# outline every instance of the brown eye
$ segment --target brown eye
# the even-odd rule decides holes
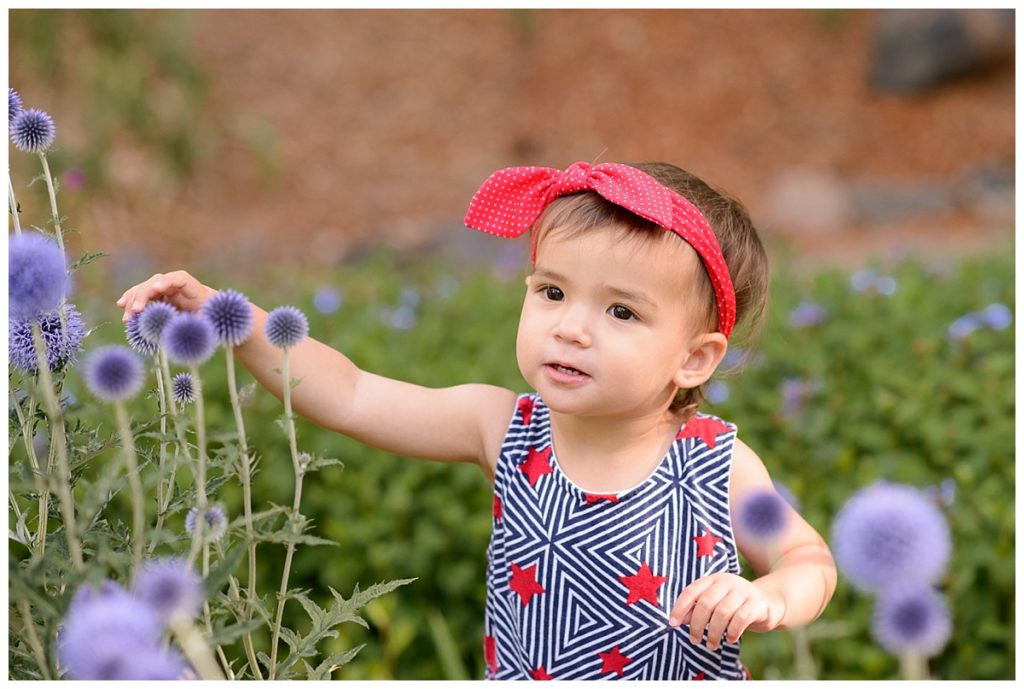
[[[564,299],[564,293],[559,288],[552,286],[548,286],[544,288],[544,294],[546,298],[552,301],[560,301]]]
[[[615,318],[626,321],[633,319],[635,315],[631,310],[624,306],[620,305],[611,306],[610,312]]]

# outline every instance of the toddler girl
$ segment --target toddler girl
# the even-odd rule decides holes
[[[493,529],[488,551],[487,594],[483,647],[488,679],[742,679],[749,676],[739,659],[741,634],[806,625],[820,615],[835,589],[836,569],[826,544],[810,525],[787,505],[787,528],[769,545],[732,528],[731,515],[748,496],[773,486],[760,458],[737,437],[737,426],[699,411],[702,387],[722,360],[737,321],[756,327],[767,299],[766,253],[743,207],[685,171],[665,163],[591,165],[580,161],[564,171],[550,168],[508,168],[491,174],[470,202],[466,225],[506,238],[531,230],[532,263],[517,336],[517,363],[533,393],[521,394],[486,384],[431,389],[363,372],[339,352],[309,337],[290,351],[291,376],[303,380],[291,393],[293,408],[311,421],[397,455],[440,461],[476,462],[494,486]],[[194,311],[217,292],[183,271],[156,275],[126,291],[118,301],[127,318],[155,298]],[[281,398],[281,351],[266,341],[262,326],[267,313],[254,305],[254,334],[235,354],[263,386]],[[739,576],[741,552],[759,577],[751,581]]]

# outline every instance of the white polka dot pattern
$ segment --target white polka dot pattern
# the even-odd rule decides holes
[[[678,234],[694,248],[705,265],[716,295],[720,331],[727,337],[731,334],[736,318],[735,294],[727,266],[712,228],[704,216],[689,200],[661,184],[645,172],[624,164],[608,163],[593,165],[581,161],[573,164],[564,171],[543,167],[512,167],[499,170],[490,175],[473,196],[464,222],[468,227],[506,238],[516,237],[526,232],[547,205],[557,197],[585,190],[593,190],[607,200]]]

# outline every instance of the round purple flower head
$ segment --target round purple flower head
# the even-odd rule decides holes
[[[195,387],[193,378],[191,374],[187,372],[177,373],[172,382],[174,399],[177,404],[186,405],[195,401]]]
[[[976,313],[972,312],[958,318],[949,325],[947,333],[949,339],[955,342],[961,341],[965,339],[974,332],[985,325]]]
[[[998,330],[1003,330],[1009,327],[1012,322],[1012,312],[1005,304],[993,303],[988,306],[978,314],[981,320],[987,327]]]
[[[214,506],[209,506],[204,515],[206,526],[204,530],[204,537],[211,542],[215,542],[223,536],[227,529],[227,520],[222,510],[218,507]],[[193,535],[196,530],[196,523],[198,516],[198,507],[192,507],[186,516],[185,523],[185,527],[188,534]]]
[[[720,380],[714,380],[709,383],[705,392],[705,397],[710,404],[720,404],[726,402],[730,395],[728,384]]]
[[[52,117],[45,112],[37,109],[27,109],[17,114],[10,123],[10,137],[15,146],[21,151],[29,153],[38,153],[46,151],[54,141],[56,130]]]
[[[80,314],[72,303],[65,303],[65,311],[66,330],[62,329],[61,319],[57,310],[37,316],[35,320],[39,325],[46,347],[48,367],[51,371],[57,371],[66,366],[75,364],[85,335],[85,328]],[[37,370],[36,352],[31,330],[32,319],[9,321],[9,362],[26,373],[34,374]]]
[[[951,548],[949,527],[941,511],[920,491],[908,485],[879,482],[854,494],[841,509],[834,522],[832,540],[836,564],[847,578],[857,587],[869,591],[878,591],[896,585],[929,583],[937,579],[946,568]]]
[[[155,348],[159,347],[164,329],[173,316],[178,313],[176,308],[165,302],[154,301],[149,303],[143,310],[136,315],[138,319],[138,330],[140,337]]]
[[[9,87],[9,123],[20,113],[23,111],[22,101],[18,93],[14,89]]]
[[[152,609],[161,619],[166,621],[177,615],[183,615],[192,618],[197,614],[204,598],[202,580],[183,558],[172,557],[148,561],[141,569],[135,578],[133,587],[135,595]]]
[[[168,357],[177,364],[185,365],[200,364],[210,358],[216,349],[217,341],[213,325],[204,314],[189,312],[178,312],[167,324],[162,333],[161,343]]]
[[[9,238],[9,317],[19,320],[31,318],[42,312],[54,310],[60,305],[61,301],[70,291],[70,277],[67,271],[65,257],[57,244],[38,232],[26,232]]]
[[[87,582],[80,586],[70,601],[66,616],[74,615],[79,609],[103,600],[109,600],[120,595],[128,595],[121,585],[111,579],[106,579],[98,585]]]
[[[130,347],[136,351],[146,355],[151,356],[156,353],[158,348],[156,344],[149,341],[142,335],[140,327],[141,313],[133,313],[125,324],[126,339]]]
[[[329,287],[323,287],[316,292],[314,296],[314,307],[319,313],[328,314],[335,312],[341,307],[344,297],[343,293],[339,290]]]
[[[97,591],[88,583],[86,592],[79,591],[72,601],[57,640],[60,663],[69,678],[77,680],[120,680],[141,678],[149,670],[139,662],[140,658],[149,656],[160,649],[161,628],[158,617],[150,608],[115,585],[105,584]]]
[[[297,308],[290,306],[283,306],[273,309],[268,316],[264,326],[264,333],[272,345],[281,349],[288,349],[293,347],[303,340],[308,334],[308,322],[305,315]]]
[[[827,316],[827,312],[824,307],[810,301],[804,301],[794,308],[790,315],[790,324],[795,327],[811,327],[819,325],[824,322]]]
[[[201,309],[213,324],[217,337],[221,344],[230,347],[235,347],[245,342],[252,332],[253,322],[252,310],[248,299],[240,293],[230,289],[219,292],[207,301]]]
[[[774,489],[765,489],[750,493],[739,506],[738,511],[736,525],[746,535],[758,541],[769,541],[781,535],[787,526],[788,514],[786,503]]]
[[[122,401],[134,396],[142,387],[144,380],[144,368],[137,355],[128,348],[116,345],[109,345],[100,348],[91,353],[85,361],[83,375],[86,386],[96,397],[108,402]]]
[[[936,655],[946,644],[950,637],[951,625],[949,610],[941,596],[929,586],[908,588],[900,587],[887,591],[878,599],[872,620],[872,634],[881,647],[895,655],[911,652],[928,657]]]

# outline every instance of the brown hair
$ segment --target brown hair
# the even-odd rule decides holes
[[[701,211],[714,231],[728,268],[736,296],[737,326],[730,338],[730,344],[752,341],[762,328],[767,303],[768,277],[767,255],[747,211],[739,201],[723,191],[715,189],[693,174],[667,162],[628,163],[653,177],[662,184],[685,197]],[[548,206],[534,224],[531,241],[535,250],[540,238],[553,228],[566,228],[572,237],[598,226],[613,224],[625,228],[629,236],[636,236],[649,240],[661,240],[665,231],[656,224],[606,200],[594,192],[588,191],[559,197]],[[717,307],[714,292],[706,268],[698,271],[697,288],[700,302],[706,304],[702,325],[710,332],[717,326]],[[680,389],[669,408],[673,411],[683,411],[687,418],[694,414],[704,398],[703,385],[689,389]]]

